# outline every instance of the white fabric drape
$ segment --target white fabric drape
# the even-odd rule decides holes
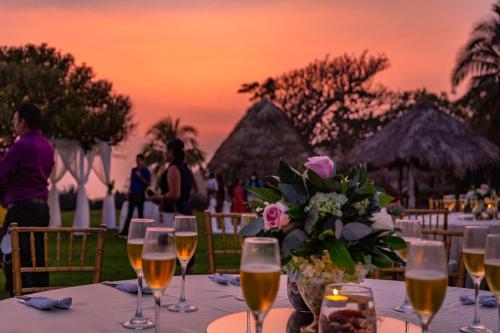
[[[96,149],[92,149],[90,152],[86,153],[77,141],[73,140],[61,140],[59,147],[59,153],[63,161],[66,168],[76,181],[78,186],[77,191],[77,201],[75,214],[73,223],[73,227],[80,228],[87,228],[90,224],[90,212],[88,199],[85,186],[87,184],[93,161],[95,155]]]
[[[57,182],[59,182],[66,173],[66,169],[62,160],[57,150],[57,141],[53,143],[55,148],[54,162],[54,166],[51,173],[50,178],[50,184],[51,182],[48,198],[48,202],[50,214],[50,219],[49,226],[54,227],[61,227],[61,212],[60,207],[59,194],[57,186]]]
[[[100,142],[96,147],[96,154],[100,157],[95,159],[92,168],[100,181],[106,186],[106,195],[103,204],[102,217],[102,221],[108,229],[117,229],[116,223],[115,198],[113,193],[109,193],[108,188],[111,182],[111,165],[112,149],[110,145],[106,142]]]

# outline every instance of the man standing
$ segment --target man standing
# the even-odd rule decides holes
[[[130,191],[129,196],[129,203],[127,215],[123,229],[120,233],[118,237],[121,238],[126,239],[128,234],[129,225],[135,209],[137,207],[138,211],[138,215],[141,219],[143,217],[143,213],[145,198],[145,193],[147,189],[150,184],[150,178],[151,178],[149,170],[145,166],[143,153],[136,156],[136,165],[131,171]]]
[[[47,227],[49,223],[49,209],[47,204],[48,190],[48,179],[54,164],[54,149],[50,142],[43,136],[40,129],[41,119],[41,111],[32,104],[24,104],[15,112],[12,123],[15,131],[19,136],[18,140],[9,148],[0,162],[0,191],[3,195],[3,204],[8,208],[4,225],[0,231],[0,240],[7,233],[9,225],[13,222],[17,222],[19,226]],[[49,273],[22,273],[22,287],[38,287],[49,286]],[[30,245],[29,234],[20,234],[20,242],[21,266],[31,266]],[[43,234],[35,234],[36,266],[45,266]],[[6,290],[12,294],[13,285],[12,266],[10,254],[5,256],[6,262],[4,266],[6,281]]]

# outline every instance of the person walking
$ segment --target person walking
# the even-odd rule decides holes
[[[127,214],[123,228],[118,237],[123,239],[127,239],[129,227],[134,211],[137,207],[139,218],[143,218],[144,204],[146,197],[145,193],[151,181],[151,175],[149,169],[145,166],[144,155],[139,153],[136,157],[136,167],[132,168],[131,173],[130,183],[129,202]]]
[[[49,208],[47,203],[48,193],[48,180],[54,164],[54,149],[52,145],[43,135],[40,129],[41,121],[41,112],[35,105],[27,103],[20,106],[14,114],[12,123],[15,131],[19,136],[17,140],[7,151],[0,162],[0,192],[3,196],[3,205],[8,208],[4,224],[0,231],[0,239],[7,235],[10,224],[14,222],[23,227],[47,227],[49,223]],[[22,288],[37,287],[45,287],[49,285],[49,273],[22,273]],[[31,266],[30,235],[23,232],[20,236],[20,257],[22,266]],[[11,254],[3,253],[6,290],[13,296],[13,280]],[[37,233],[35,239],[36,266],[45,266],[43,234]]]

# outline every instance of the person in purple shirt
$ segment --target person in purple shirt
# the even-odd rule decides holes
[[[15,131],[19,136],[15,142],[7,151],[0,161],[0,192],[3,198],[2,205],[8,209],[4,224],[0,232],[0,240],[8,231],[9,225],[14,222],[21,226],[47,227],[49,223],[49,209],[47,204],[48,190],[48,180],[54,164],[54,149],[52,145],[42,134],[40,129],[41,113],[39,109],[32,104],[24,104],[15,111],[12,123]],[[48,273],[22,273],[22,284],[23,288],[32,287],[41,287],[48,286],[49,282]],[[21,266],[31,266],[29,234],[20,234]],[[4,264],[4,271],[6,279],[6,290],[12,294],[13,284],[11,254],[3,254]],[[35,235],[36,266],[45,266],[44,253],[43,233]]]

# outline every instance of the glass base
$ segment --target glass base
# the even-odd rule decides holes
[[[394,307],[393,310],[397,312],[403,313],[410,314],[414,313],[413,307],[408,303],[403,303],[402,305]]]
[[[168,310],[172,312],[188,313],[197,311],[198,310],[197,307],[186,302],[180,302],[180,303],[169,305],[167,307]]]
[[[464,326],[459,329],[460,332],[465,333],[494,333],[492,330],[481,324],[477,325],[471,325]]]
[[[235,296],[235,299],[239,301],[245,301],[244,296],[242,295],[237,295],[239,296]]]
[[[124,323],[122,323],[122,326],[129,329],[141,330],[151,328],[155,326],[153,322],[146,318],[137,318],[135,317],[130,320]]]

